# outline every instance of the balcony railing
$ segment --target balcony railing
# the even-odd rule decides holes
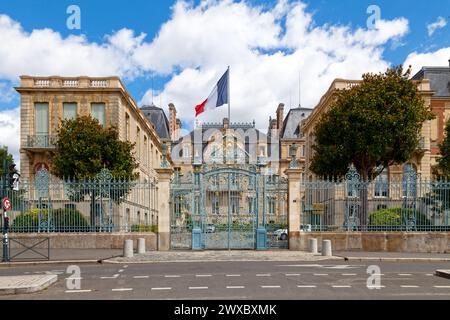
[[[50,135],[41,134],[37,135],[29,135],[27,138],[27,148],[37,148],[35,149],[44,148],[55,148],[56,137]]]

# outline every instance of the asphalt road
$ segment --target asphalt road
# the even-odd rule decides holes
[[[58,273],[58,282],[46,290],[38,293],[9,296],[0,296],[1,299],[187,299],[347,299],[450,299],[450,280],[432,275],[436,269],[449,269],[449,263],[410,262],[339,262],[333,261],[311,262],[272,262],[209,262],[130,264],[108,264],[80,265],[81,276],[68,279],[71,274],[67,274],[66,265],[55,265],[0,268],[0,275],[14,275],[44,273]],[[369,281],[369,285],[376,288],[367,287],[369,275],[366,268],[371,265],[379,266],[379,282]],[[74,284],[76,279],[80,281],[79,289],[69,291],[67,284]],[[372,272],[377,276],[378,272],[375,268]]]

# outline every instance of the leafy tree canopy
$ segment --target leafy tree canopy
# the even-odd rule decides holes
[[[442,143],[440,144],[439,145],[441,157],[439,158],[437,166],[437,174],[442,177],[449,179],[450,177],[450,119],[449,119],[446,124],[445,133],[445,137]]]
[[[404,74],[402,67],[398,66],[387,70],[385,73],[375,74],[368,73],[363,75],[362,83],[349,89],[338,90],[329,111],[322,116],[315,130],[314,154],[311,168],[317,175],[324,176],[328,175],[338,177],[344,176],[352,163],[364,180],[371,180],[386,167],[395,163],[399,164],[408,161],[415,151],[418,145],[423,122],[433,118],[433,114],[426,108],[415,83],[410,80],[410,68]]]
[[[0,177],[3,176],[3,163],[5,162],[6,165],[15,165],[13,155],[8,152],[8,147],[6,146],[4,146],[0,148]],[[14,168],[13,172],[11,173],[15,173],[19,172],[16,170],[19,168]],[[8,172],[8,168],[6,168],[6,172]]]
[[[94,178],[100,171],[104,167],[110,170],[112,175],[117,178],[133,179],[138,176],[132,171],[138,167],[132,152],[134,145],[127,141],[119,141],[117,129],[113,127],[103,128],[96,119],[89,116],[83,116],[74,119],[64,120],[58,130],[57,135],[56,151],[52,159],[52,170],[55,175],[61,178],[70,178],[78,180]]]

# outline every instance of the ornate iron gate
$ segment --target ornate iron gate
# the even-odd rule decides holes
[[[250,249],[287,248],[287,181],[276,175],[263,174],[261,166],[249,165],[238,168],[234,167],[209,167],[205,165],[194,165],[194,173],[183,176],[176,174],[171,185],[171,249]]]

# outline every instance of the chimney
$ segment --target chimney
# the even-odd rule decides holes
[[[276,115],[276,129],[280,129],[282,128],[284,112],[284,104],[282,103],[280,103],[277,108]]]
[[[177,112],[175,107],[173,103],[170,103],[169,106],[169,127],[170,135],[172,140],[176,140],[177,131],[177,117],[176,119]]]

